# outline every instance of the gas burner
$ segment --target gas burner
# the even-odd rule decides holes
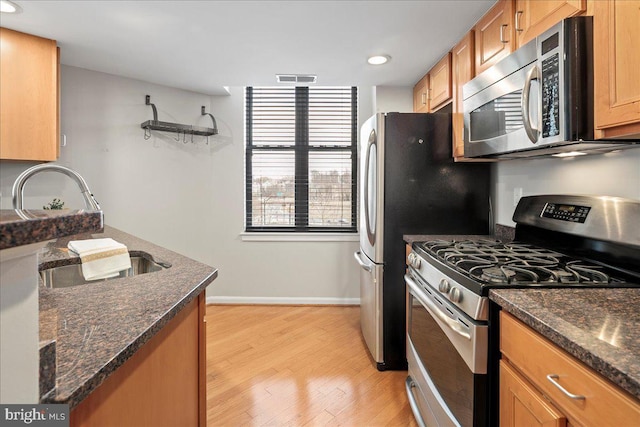
[[[497,283],[509,283],[511,278],[517,274],[513,271],[506,268],[499,267],[490,267],[482,269],[481,272],[480,279],[488,282]]]

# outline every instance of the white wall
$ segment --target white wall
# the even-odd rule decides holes
[[[384,112],[413,112],[413,88],[409,87],[379,86],[375,86],[372,91],[373,95],[373,110],[375,113]]]
[[[244,92],[242,87],[230,88],[231,96],[214,97],[67,66],[61,66],[61,128],[67,139],[67,146],[62,148],[59,163],[69,166],[82,174],[104,210],[105,223],[200,261],[219,268],[219,277],[208,289],[208,297],[239,298],[244,301],[343,303],[357,303],[359,298],[359,271],[352,255],[358,248],[358,241],[338,242],[242,242],[244,204]],[[195,137],[194,143],[173,140],[176,134],[154,133],[147,141],[139,123],[152,118],[151,108],[143,103],[147,93],[158,109],[159,120],[206,126],[211,126],[210,118],[200,116],[200,108],[203,104],[216,118],[220,133],[210,138],[208,146],[204,137]],[[64,177],[44,172],[27,184],[24,207],[39,208],[54,197],[63,197],[67,207],[82,207],[83,203],[73,183]],[[2,162],[0,181],[3,208],[10,207],[11,185],[16,176],[31,164]],[[363,118],[371,115],[370,89],[362,90],[360,114]]]
[[[614,196],[640,200],[640,148],[631,148],[613,153],[599,154],[570,158],[546,158],[502,161],[494,164],[493,169],[495,210],[497,223],[511,226],[515,225],[511,220],[514,210],[514,189],[521,188],[523,196],[541,194],[574,194]]]

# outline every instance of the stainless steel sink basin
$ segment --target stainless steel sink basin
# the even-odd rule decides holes
[[[105,281],[160,271],[172,266],[168,263],[152,260],[152,256],[131,255],[131,268],[120,272],[119,275],[111,278],[88,281],[84,279],[80,263],[50,268],[41,270],[40,273],[44,286],[50,288],[60,288],[81,285],[89,285]]]

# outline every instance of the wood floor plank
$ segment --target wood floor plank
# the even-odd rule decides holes
[[[264,426],[416,426],[404,389],[405,371],[378,372],[375,367],[360,333],[359,318],[359,307],[343,306],[253,306],[209,305],[207,309],[207,415],[209,427]]]

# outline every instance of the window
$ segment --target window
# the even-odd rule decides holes
[[[246,231],[281,231],[304,232],[339,231],[356,232],[357,102],[357,87],[246,87]]]

